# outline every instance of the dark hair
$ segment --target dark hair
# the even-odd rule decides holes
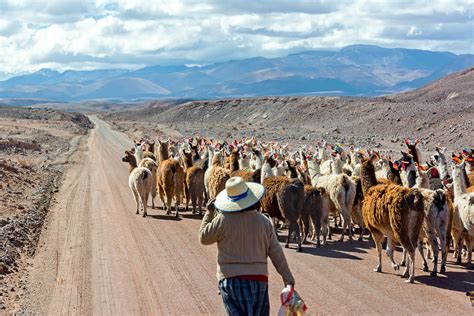
[[[260,200],[253,205],[247,208],[240,211],[241,212],[249,211],[253,210],[257,210],[257,212],[260,208]]]

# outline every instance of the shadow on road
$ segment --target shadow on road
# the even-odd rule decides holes
[[[190,214],[182,214],[180,213],[181,216],[186,219],[190,219],[199,220],[201,221],[203,217],[203,215],[188,213]]]
[[[440,275],[439,272],[437,277],[433,277],[428,275],[424,275],[416,276],[415,281],[420,283],[426,285],[458,292],[466,292],[474,290],[474,271],[467,270],[463,267],[459,267],[459,271],[449,271]]]
[[[165,220],[176,221],[180,221],[183,219],[180,217],[176,217],[173,213],[169,215],[163,214],[165,215],[148,215],[146,216],[155,219]]]

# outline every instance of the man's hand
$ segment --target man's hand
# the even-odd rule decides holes
[[[216,199],[214,198],[210,200],[209,200],[206,206],[207,212],[212,213],[216,212],[215,211],[215,207],[214,203]]]

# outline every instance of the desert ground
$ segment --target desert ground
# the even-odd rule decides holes
[[[161,209],[149,210],[149,217],[143,218],[134,214],[134,203],[127,185],[127,167],[120,161],[123,151],[131,146],[131,140],[126,134],[113,130],[109,124],[93,116],[94,129],[79,140],[77,149],[68,161],[69,166],[57,193],[35,255],[26,259],[26,267],[21,274],[22,290],[15,288],[20,294],[6,305],[9,311],[38,312],[45,314],[162,314],[187,315],[224,313],[215,278],[215,246],[200,246],[197,238],[200,217],[184,212],[180,219],[165,215]],[[465,292],[473,289],[474,274],[463,266],[455,266],[450,255],[446,273],[435,278],[422,271],[419,261],[416,268],[417,277],[414,285],[407,285],[385,262],[384,274],[371,272],[377,258],[371,243],[367,238],[363,241],[343,242],[330,242],[325,247],[317,249],[313,244],[305,245],[303,253],[296,253],[293,248],[284,250],[296,279],[297,289],[308,304],[311,314],[348,314],[356,312],[370,314],[437,314],[447,310],[456,315],[466,314],[471,308]],[[283,285],[275,270],[270,268],[270,295],[273,312],[278,308],[277,296]]]
[[[405,138],[421,138],[421,148],[425,161],[437,144],[453,150],[474,146],[472,138],[474,115],[471,92],[455,80],[465,83],[467,79],[455,77],[447,84],[405,95],[370,99],[320,97],[276,97],[206,101],[169,101],[149,102],[135,109],[90,114],[88,119],[83,115],[45,109],[0,108],[1,239],[5,242],[0,246],[1,268],[0,306],[4,311],[47,314],[122,314],[221,315],[225,312],[217,290],[216,269],[216,246],[200,246],[196,235],[202,218],[183,211],[180,219],[167,214],[161,208],[149,209],[147,219],[135,214],[135,205],[128,184],[127,165],[121,161],[124,151],[132,148],[134,139],[161,137],[181,138],[200,135],[220,139],[231,139],[253,135],[262,140],[275,140],[295,146],[323,139],[399,153]],[[465,292],[474,290],[474,272],[463,265],[455,265],[451,252],[448,256],[447,272],[434,277],[423,271],[418,253],[415,284],[407,284],[391,268],[387,258],[383,258],[383,273],[373,273],[377,254],[367,233],[363,241],[337,242],[338,236],[320,249],[312,243],[303,246],[302,254],[290,248],[284,250],[296,280],[296,288],[307,303],[310,314],[442,314],[465,315],[473,309]],[[283,286],[281,279],[270,264],[270,294],[272,314],[279,308],[278,296]],[[470,80],[473,70],[463,74]],[[396,252],[396,260],[401,261],[401,252]]]

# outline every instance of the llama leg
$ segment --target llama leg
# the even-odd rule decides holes
[[[409,252],[408,250],[408,258],[409,274],[409,278],[405,281],[408,283],[412,283],[414,282],[415,268],[415,252],[414,250],[410,250]]]
[[[403,249],[402,256],[402,260],[399,265],[402,266],[406,267],[407,253],[404,247]]]
[[[286,240],[285,248],[289,248],[289,245],[292,232],[292,227],[291,223],[288,227],[288,233],[287,242]]]
[[[364,225],[359,225],[360,229],[360,235],[358,239],[360,241],[364,240],[363,239],[363,236],[365,232],[365,228]]]
[[[383,234],[380,232],[376,230],[374,230],[373,229],[372,234],[375,244],[378,256],[378,263],[376,267],[374,269],[375,272],[381,272],[382,270],[382,246]]]
[[[135,189],[132,189],[132,191],[136,205],[136,214],[139,214],[140,203],[140,199],[138,194]]]
[[[344,208],[342,211],[343,211],[342,224],[343,230],[341,236],[339,240],[341,242],[343,241],[346,230],[347,228],[349,239],[349,241],[352,241],[352,227],[350,214],[347,213],[347,209]]]
[[[191,213],[196,214],[197,212],[197,197],[195,192],[193,191],[191,195],[191,199],[193,208],[193,212]]]
[[[307,215],[300,217],[300,226],[303,238],[303,239],[302,243],[305,244],[307,243],[307,239],[309,227],[309,218]]]
[[[160,199],[162,203],[163,210],[166,210],[166,207],[167,205],[165,201],[165,194],[164,190],[162,186],[158,186],[158,191]]]
[[[431,273],[429,274],[432,276],[436,276],[437,274],[438,258],[439,250],[439,246],[438,241],[434,232],[429,236],[429,242],[431,250],[432,248],[433,260],[433,269]],[[443,245],[444,243],[442,239],[441,240],[441,247],[443,250]],[[440,264],[443,266],[443,263]],[[443,253],[442,251],[442,255],[443,257]]]
[[[466,239],[467,253],[467,266],[465,266],[469,269],[473,269],[474,268],[472,264],[472,250],[471,239],[468,235]]]
[[[423,260],[423,270],[424,272],[428,272],[429,270],[428,265],[424,252],[424,247],[423,242],[421,239],[418,243],[418,249],[421,256]]]
[[[321,245],[320,239],[321,233],[321,217],[317,215],[313,221],[315,228],[315,232],[317,240],[317,247],[319,248]],[[324,241],[324,243],[326,239],[324,235],[324,238],[323,236]],[[326,233],[324,229],[323,231],[323,234]]]
[[[168,216],[171,212],[172,200],[172,195],[167,193],[166,196],[166,213]]]
[[[297,252],[302,252],[302,244],[301,237],[300,228],[297,222],[293,222],[292,224],[289,224],[294,226],[294,230],[296,234],[297,243],[298,245]]]
[[[387,242],[387,251],[386,249],[387,255],[388,255],[391,262],[391,265],[394,270],[395,271],[399,270],[399,265],[395,262],[394,257],[394,246],[395,248],[394,242],[390,239],[388,239]]]
[[[202,215],[202,211],[203,199],[203,192],[200,192],[197,197],[198,209],[198,211],[199,215]]]
[[[462,252],[463,239],[459,237],[457,243],[457,247],[456,260],[455,264],[456,264],[460,265],[462,262],[461,258]]]
[[[439,227],[437,232],[439,237],[441,252],[441,257],[442,255],[441,262],[440,273],[445,273],[446,269],[445,267],[447,258],[447,253],[449,250],[449,243],[447,240],[447,225],[444,223],[439,226]]]
[[[146,217],[147,215],[147,201],[149,194],[149,192],[143,192],[141,197],[141,201],[143,206],[143,217]]]
[[[189,209],[188,204],[189,206],[190,197],[190,193],[189,189],[187,185],[185,185],[185,201],[186,199],[185,206],[185,211],[187,212]],[[193,214],[195,213],[195,209],[193,207]]]

